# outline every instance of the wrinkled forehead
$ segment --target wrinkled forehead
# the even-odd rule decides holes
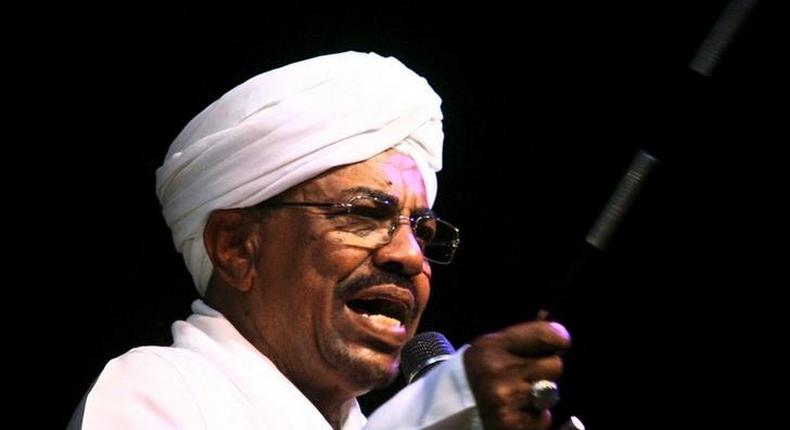
[[[374,190],[395,197],[402,206],[419,207],[428,207],[427,193],[424,180],[416,162],[408,155],[396,150],[387,150],[367,160],[360,162],[335,168],[315,178],[297,186],[294,192],[306,199],[335,199],[348,198],[362,190]]]

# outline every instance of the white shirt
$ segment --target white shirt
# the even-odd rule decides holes
[[[68,428],[89,430],[100,429],[306,429],[331,430],[331,426],[309,400],[262,354],[243,337],[221,314],[197,299],[192,305],[193,314],[185,321],[177,321],[172,325],[174,344],[169,347],[141,347],[133,349],[108,363],[76,411]],[[473,397],[468,385],[460,353],[423,378],[407,387],[376,411],[367,423],[355,399],[345,403],[342,430],[356,430],[442,428],[452,429],[481,428]]]

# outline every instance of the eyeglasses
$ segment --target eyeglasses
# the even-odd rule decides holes
[[[431,212],[409,217],[400,214],[400,210],[391,199],[373,195],[356,195],[347,202],[341,203],[307,202],[263,202],[252,207],[313,207],[326,209],[329,217],[335,224],[336,228],[332,235],[343,244],[371,249],[377,249],[390,243],[399,226],[408,223],[422,251],[424,258],[437,264],[449,264],[460,242],[459,229],[437,217]]]

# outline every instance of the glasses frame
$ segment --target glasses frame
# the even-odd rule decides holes
[[[407,220],[414,236],[418,238],[416,229],[421,219],[426,218],[433,219],[438,223],[443,224],[451,229],[454,233],[454,238],[448,243],[439,243],[450,248],[450,254],[447,261],[437,260],[426,256],[423,248],[423,258],[433,263],[444,265],[450,264],[460,243],[460,230],[448,222],[441,219],[434,214],[430,213],[414,217],[397,214],[389,229],[389,241],[380,246],[385,246],[390,243],[396,230]],[[354,207],[354,201],[361,199],[368,199],[395,207],[392,200],[373,195],[358,194],[353,196],[346,202],[300,202],[278,201],[264,201],[251,208],[304,207],[311,207],[327,209],[343,209],[350,215]]]

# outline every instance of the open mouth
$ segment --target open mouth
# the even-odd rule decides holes
[[[401,327],[405,325],[406,319],[409,311],[404,303],[384,298],[369,298],[365,299],[357,299],[347,302],[348,308],[366,318],[371,319],[374,323],[390,327]]]
[[[365,288],[355,293],[344,302],[348,313],[360,328],[371,336],[394,346],[405,342],[407,334],[407,327],[411,325],[415,306],[415,299],[412,292],[408,289],[389,284],[384,284]]]

